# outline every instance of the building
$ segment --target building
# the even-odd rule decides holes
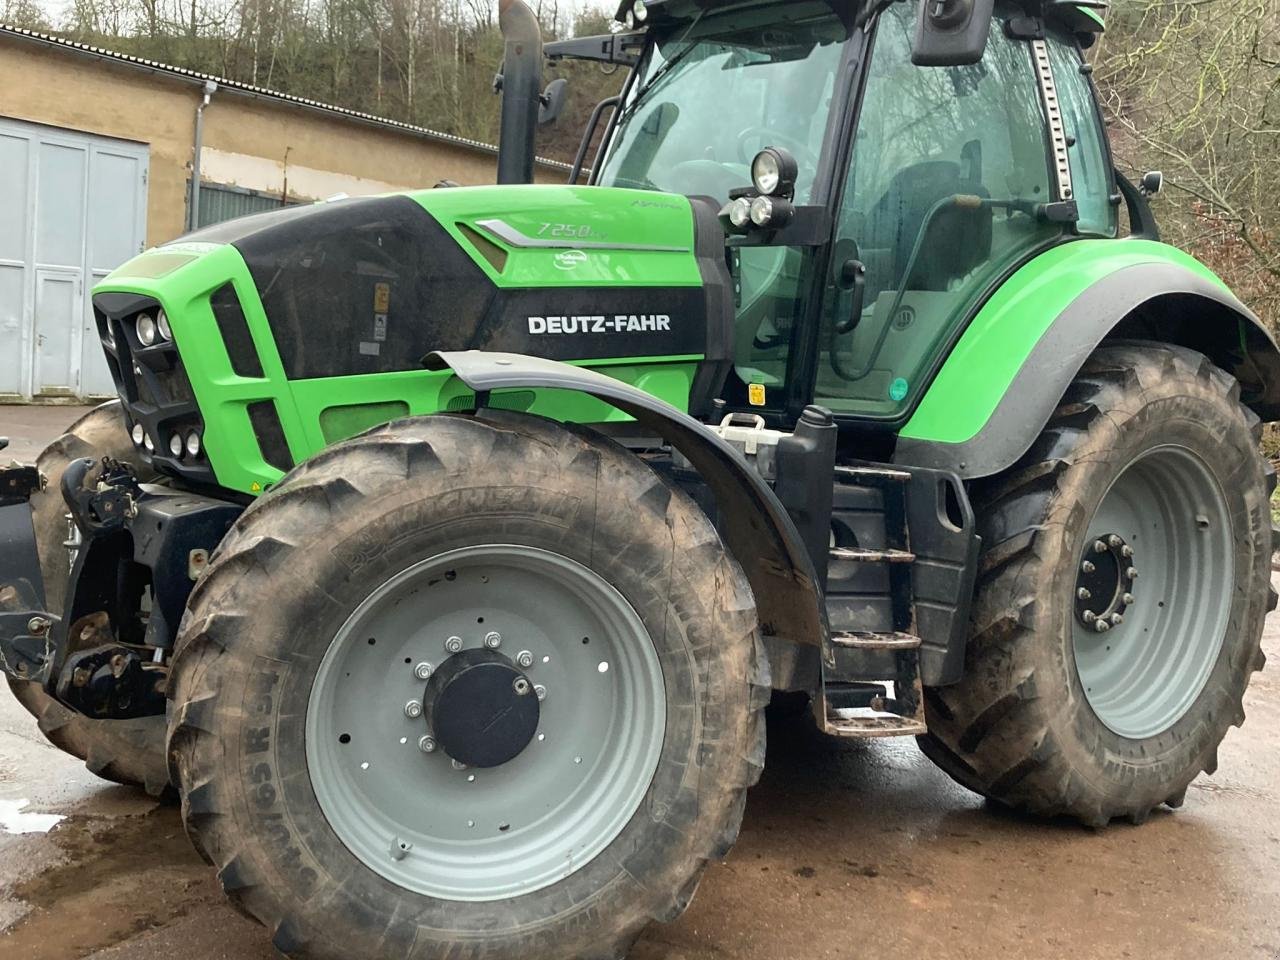
[[[192,223],[203,225],[289,203],[428,186],[446,178],[464,184],[494,182],[496,152],[494,146],[0,24],[0,401],[106,396],[114,391],[93,328],[89,297],[94,283],[137,252],[183,234]],[[538,178],[562,182],[567,166],[541,161]],[[192,167],[198,170],[199,190],[192,190]]]

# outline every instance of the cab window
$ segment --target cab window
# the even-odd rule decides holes
[[[820,326],[815,401],[847,415],[895,418],[911,404],[932,364],[975,303],[1002,274],[1064,230],[1036,215],[1037,206],[1052,201],[1044,109],[1027,42],[1007,38],[1000,17],[993,22],[987,54],[977,65],[949,68],[914,66],[911,61],[915,4],[896,4],[885,11],[878,24],[852,155],[837,216],[836,259],[860,262],[865,267],[862,309],[853,316],[855,297],[847,290],[829,297]]]
[[[1082,70],[1083,61],[1076,43],[1067,37],[1051,35],[1048,41],[1051,63],[1069,142],[1068,150],[1074,190],[1080,216],[1079,233],[1115,237],[1117,230],[1117,208],[1110,200],[1114,192],[1112,172],[1104,131],[1092,85]]]

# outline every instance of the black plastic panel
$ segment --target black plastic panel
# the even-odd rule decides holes
[[[232,283],[227,283],[214,292],[210,300],[215,319],[233,370],[239,376],[253,378],[263,378],[264,372],[240,301]]]
[[[265,461],[277,469],[286,472],[292,469],[294,464],[274,402],[270,399],[249,404],[247,409],[254,432]]]

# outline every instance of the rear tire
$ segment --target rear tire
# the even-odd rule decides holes
[[[11,691],[24,708],[37,719],[40,732],[57,748],[84,761],[88,769],[99,777],[116,783],[141,786],[151,795],[160,796],[169,786],[164,754],[165,720],[163,716],[130,720],[94,720],[69,709],[48,695],[38,683],[18,680],[6,675]],[[119,401],[107,402],[91,410],[41,453],[36,465],[48,484],[31,497],[32,518],[49,611],[62,612],[69,582],[69,555],[64,543],[68,535],[67,510],[61,492],[61,478],[71,461],[86,458],[101,460],[104,456],[130,463],[135,452],[126,431]]]
[[[746,797],[763,764],[768,675],[749,586],[702,511],[631,454],[592,433],[524,415],[488,411],[480,417],[442,415],[396,422],[320,452],[247,510],[217,552],[190,600],[175,659],[169,754],[188,832],[237,907],[270,928],[276,948],[293,957],[511,960],[621,957],[650,920],[671,921],[688,905],[708,858],[724,856],[736,837]],[[443,729],[405,711],[415,686],[414,663],[431,662],[431,680],[448,673],[447,637],[461,635],[471,655],[486,631],[502,629],[501,655],[532,649],[530,680],[547,686],[536,738],[505,764],[453,770],[442,746],[420,750],[420,737]],[[641,701],[616,714],[597,713],[601,676],[639,698],[647,687],[622,681],[656,663],[663,694],[651,774],[626,764],[650,742],[640,735],[614,759],[592,752],[646,707]],[[549,563],[604,587],[580,608],[565,603],[551,577],[537,593],[519,585]],[[558,800],[560,782],[607,783],[606,767],[635,778],[634,801],[608,799],[579,809],[575,785]],[[566,626],[593,603],[642,625],[642,637]],[[612,837],[574,840],[572,823],[614,803],[618,812]],[[551,871],[537,869],[547,835],[566,839]],[[561,738],[587,745],[551,769],[543,766]],[[518,844],[528,868],[508,866],[506,844]],[[471,865],[500,863],[488,879]],[[366,824],[384,830],[370,841]]]
[[[959,783],[1003,805],[1041,816],[1067,815],[1095,827],[1121,816],[1140,823],[1161,803],[1179,807],[1190,782],[1202,771],[1215,772],[1218,747],[1230,726],[1244,723],[1242,698],[1250,678],[1266,662],[1259,645],[1264,618],[1276,603],[1270,584],[1271,530],[1269,504],[1275,474],[1259,453],[1259,418],[1239,403],[1240,385],[1200,353],[1164,344],[1136,343],[1103,347],[1088,361],[1034,447],[1013,470],[974,491],[984,545],[963,681],[925,692],[929,734],[919,739],[923,751]],[[1110,557],[1095,547],[1113,528],[1140,578],[1120,580],[1116,597],[1130,597],[1111,630],[1098,628],[1094,609],[1076,611],[1084,560]],[[1099,602],[1086,585],[1085,606]]]

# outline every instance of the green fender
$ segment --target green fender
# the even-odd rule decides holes
[[[1136,238],[1119,240],[1078,240],[1056,247],[1022,266],[986,303],[956,343],[915,412],[901,432],[895,455],[895,463],[955,470],[964,480],[990,476],[1010,468],[1030,448],[1089,355],[1106,339],[1141,339],[1175,343],[1203,352],[1242,383],[1242,400],[1265,421],[1280,420],[1280,350],[1266,328],[1212,271],[1187,254],[1158,242]]]

